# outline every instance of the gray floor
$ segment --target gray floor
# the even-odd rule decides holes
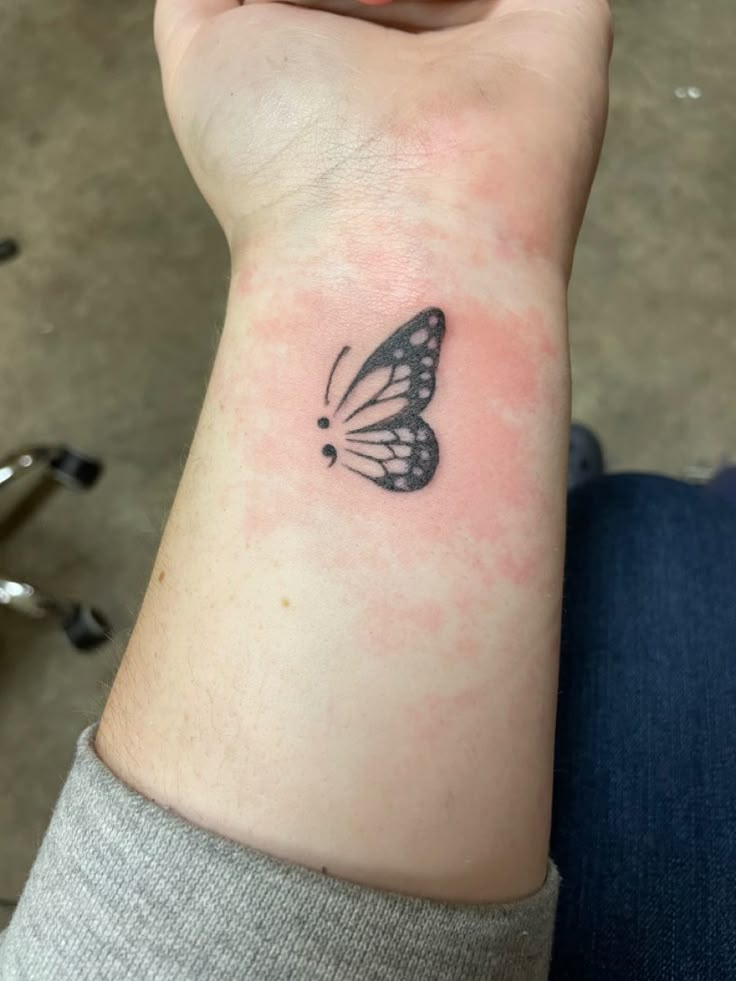
[[[122,639],[132,623],[193,428],[216,342],[226,283],[226,253],[219,234],[194,190],[164,122],[150,37],[150,0],[108,5],[66,0],[48,6],[0,0],[0,235],[13,234],[23,242],[23,256],[0,269],[2,360],[0,411],[6,420],[5,449],[23,442],[59,438],[104,456],[109,472],[89,497],[60,494],[18,537],[2,545],[2,572],[31,579],[51,590],[92,598],[110,614]],[[614,65],[611,121],[603,162],[583,233],[571,293],[575,412],[602,433],[613,468],[649,468],[674,474],[736,458],[736,292],[734,195],[736,190],[736,11],[731,0],[624,0],[617,4],[618,44]],[[112,677],[120,644],[90,659],[71,655],[57,634],[5,616],[0,627],[0,896],[14,896],[22,886],[70,759],[77,733],[99,710]],[[699,99],[676,97],[680,86],[700,88]]]

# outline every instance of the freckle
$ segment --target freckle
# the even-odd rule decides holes
[[[281,605],[285,608],[287,608],[291,606],[290,601],[287,597],[283,597],[281,601]]]
[[[161,570],[157,578],[159,583],[163,583],[165,579],[166,574],[165,570]]]

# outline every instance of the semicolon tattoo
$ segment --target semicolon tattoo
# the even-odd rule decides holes
[[[347,469],[372,481],[383,489],[399,492],[419,491],[431,481],[439,462],[439,446],[434,432],[421,414],[433,397],[441,346],[445,330],[445,316],[439,308],[427,308],[397,329],[366,360],[328,415],[322,415],[317,421],[318,428],[330,431],[331,440],[324,444],[321,452],[329,461],[329,468],[338,462]],[[338,365],[351,350],[346,345],[338,354],[329,374],[325,394],[325,406],[330,407],[330,392]]]

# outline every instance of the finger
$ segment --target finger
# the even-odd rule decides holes
[[[543,14],[553,12],[561,12],[575,15],[592,22],[610,16],[610,5],[609,0],[556,0],[552,2],[548,0],[494,0],[493,6],[495,11],[508,13],[518,12]]]
[[[437,31],[445,28],[461,26],[476,22],[484,16],[488,5],[488,0],[288,0],[291,5],[337,14],[411,32]],[[245,4],[260,3],[264,0],[244,0]]]
[[[157,0],[154,18],[154,35],[156,47],[162,63],[177,50],[188,41],[192,34],[207,20],[229,10],[238,8],[241,4],[240,0]]]

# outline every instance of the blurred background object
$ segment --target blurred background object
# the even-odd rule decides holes
[[[29,526],[3,546],[2,567],[32,580],[43,567],[43,586],[54,594],[94,597],[123,637],[132,626],[190,439],[214,352],[227,289],[228,262],[224,241],[190,180],[165,122],[151,37],[151,0],[106,5],[70,0],[44,5],[0,2],[0,135],[3,151],[0,209],[2,233],[23,243],[20,256],[0,266],[2,325],[0,407],[13,444],[61,437],[104,454],[109,475],[84,502],[60,493]],[[621,0],[613,3],[617,24],[610,125],[602,163],[581,238],[570,295],[575,417],[593,428],[604,444],[608,470],[639,468],[680,475],[695,467],[705,474],[736,453],[736,277],[733,266],[736,249],[736,8],[731,0]],[[69,764],[78,732],[99,713],[121,644],[104,646],[94,660],[60,656],[65,639],[0,613],[0,895],[14,897],[21,889]]]
[[[0,240],[0,262],[7,261],[17,256],[19,251],[18,243],[13,239],[8,238]]]
[[[100,461],[62,445],[29,447],[17,450],[0,460],[0,508],[8,492],[21,486],[21,492],[5,513],[0,512],[0,551],[6,539],[19,531],[52,496],[61,487],[78,491],[90,490],[96,483],[104,470]],[[93,606],[78,600],[42,592],[36,584],[0,577],[0,606],[28,618],[56,623],[76,651],[94,651],[111,637],[111,626],[103,614]],[[10,570],[1,570],[6,577]]]

